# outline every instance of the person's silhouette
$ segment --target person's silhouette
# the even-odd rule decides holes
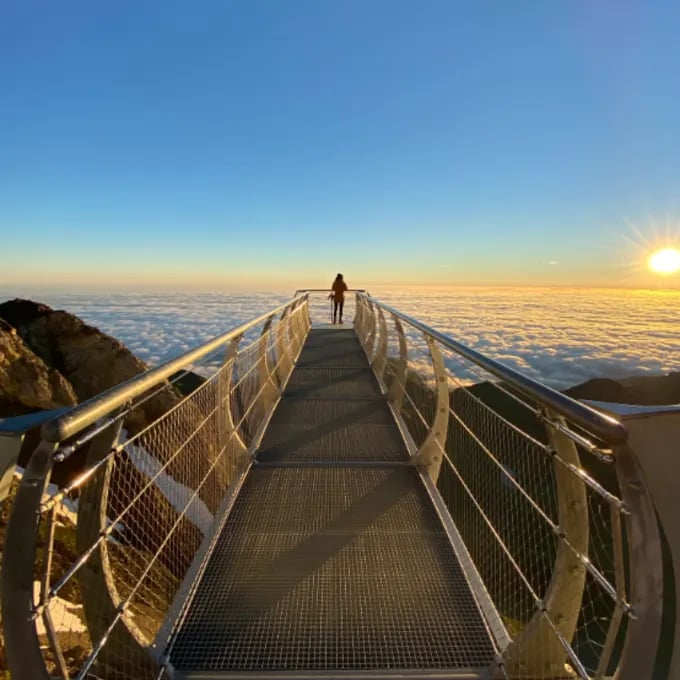
[[[343,278],[343,274],[338,273],[331,287],[332,288],[332,292],[330,296],[333,300],[334,304],[333,309],[333,323],[336,324],[339,310],[339,323],[342,324],[343,320],[342,321],[344,302],[344,293],[349,289]]]

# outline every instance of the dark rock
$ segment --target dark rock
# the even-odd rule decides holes
[[[605,378],[595,378],[570,388],[564,391],[565,394],[575,399],[587,399],[599,401],[623,403],[626,393],[622,384],[614,380]]]
[[[71,314],[25,300],[16,300],[0,305],[0,313],[12,326],[4,322],[0,348],[0,377],[17,374],[15,381],[0,382],[0,399],[7,403],[7,415],[18,415],[30,408],[34,410],[82,402],[133,378],[147,370],[147,366],[121,343]],[[198,375],[186,374],[179,388],[166,384],[159,385],[135,400],[139,405],[126,415],[124,424],[128,437],[138,433],[163,416],[167,419],[156,428],[151,428],[137,443],[159,462],[166,464],[166,473],[188,488],[199,489],[217,454],[214,442],[210,440],[211,429],[203,427],[206,417],[201,404],[189,400],[180,406],[182,392],[191,393],[204,382]],[[168,568],[190,564],[195,549],[178,550],[175,542],[162,552],[168,532],[175,530],[176,512],[158,489],[152,485],[144,492],[149,501],[137,498],[138,491],[148,486],[148,475],[131,465],[127,453],[121,453],[112,471],[108,510],[115,515],[126,510],[127,540],[148,550],[161,550],[161,561],[167,561]],[[68,484],[91,464],[89,444],[80,447],[63,462],[53,467],[51,481],[61,487]],[[200,539],[198,529],[185,518],[177,530],[187,546]],[[218,466],[214,472],[217,489],[225,489],[229,484],[231,472],[224,466]],[[147,526],[149,511],[159,513],[156,522],[157,532],[152,536],[136,534],[137,528]],[[213,502],[212,491],[206,486],[198,496],[215,513],[220,499]],[[34,449],[26,447],[18,463],[25,466]]]
[[[593,379],[565,390],[565,394],[574,398],[578,399],[637,405],[665,405],[680,404],[680,372],[674,372],[664,376],[636,376],[618,380],[602,379]]]
[[[0,321],[0,417],[12,416],[73,405],[77,403],[76,395],[67,380],[56,370],[48,366],[32,352],[12,326]]]
[[[202,386],[206,380],[205,378],[191,371],[184,372],[178,372],[172,375],[168,379],[183,396],[188,396]]]
[[[47,366],[57,370],[71,385],[79,402],[84,401],[136,376],[147,370],[147,366],[120,342],[86,323],[76,316],[63,311],[56,311],[48,306],[27,300],[16,299],[0,305],[0,316],[13,325],[26,344]],[[135,433],[159,417],[178,402],[178,395],[172,390],[162,390],[127,417],[125,425],[130,433]]]
[[[0,318],[4,319],[7,323],[17,329],[23,334],[21,328],[30,323],[36,319],[53,311],[52,308],[46,305],[23,299],[16,298],[13,300],[0,304]]]

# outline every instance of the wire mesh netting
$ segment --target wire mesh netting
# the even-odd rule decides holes
[[[449,537],[487,629],[493,633],[498,675],[510,678],[601,678],[615,673],[632,612],[629,602],[631,567],[628,563],[627,511],[620,499],[614,456],[596,437],[510,386],[413,324],[365,297],[346,296],[345,322],[354,317],[356,332],[379,380],[360,370],[347,349],[308,346],[310,361],[295,380],[288,380],[309,329],[310,317],[320,324],[330,320],[331,302],[321,294],[309,304],[294,303],[156,387],[59,446],[40,483],[52,480],[42,498],[34,530],[37,549],[32,577],[32,620],[48,674],[64,678],[158,678],[166,645],[201,575],[239,483],[262,436],[282,389],[302,403],[296,424],[274,427],[262,460],[309,456],[301,445],[289,452],[278,439],[307,436],[303,427],[314,399],[352,396],[369,426],[363,432],[382,432],[385,427],[368,408],[383,387],[400,422],[409,451],[431,476],[449,517]],[[357,440],[337,437],[328,448],[348,459],[376,448],[376,433]],[[29,496],[41,469],[29,470],[21,487]],[[385,462],[400,459],[382,442]],[[316,650],[309,649],[311,667],[316,667]]]
[[[444,436],[436,437],[442,462],[431,471],[480,584],[477,591],[481,609],[489,599],[499,620],[489,620],[490,629],[496,630],[501,660],[499,669],[509,677],[599,677],[614,672],[621,650],[629,609],[625,540],[625,516],[611,454],[594,436],[563,420],[448,347],[437,344],[445,374],[440,376],[426,334],[396,316],[385,325],[386,341],[381,345],[376,301],[360,300],[358,333],[374,365],[382,346],[387,352],[382,380],[417,452],[433,439],[432,429],[438,410],[449,412]],[[443,379],[448,386],[444,403],[438,394],[437,383]]]
[[[34,567],[33,618],[47,673],[61,678],[156,678],[171,620],[177,617],[208,545],[227,510],[230,493],[249,464],[252,448],[275,404],[279,389],[286,383],[309,328],[306,304],[295,304],[263,323],[261,334],[253,336],[236,352],[237,340],[222,347],[141,396],[94,427],[58,447],[49,485],[40,503],[36,537],[38,548]]]

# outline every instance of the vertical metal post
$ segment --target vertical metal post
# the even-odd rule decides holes
[[[363,342],[365,351],[370,362],[373,359],[374,347],[376,336],[376,314],[375,310],[376,308],[371,301],[366,298],[367,312],[367,334]]]
[[[291,357],[294,364],[297,359],[301,346],[300,330],[299,329],[298,318],[300,314],[299,307],[300,303],[296,302],[292,306],[288,315],[286,323],[287,327],[287,333],[289,340]]]
[[[589,526],[587,494],[584,482],[557,459],[553,464],[558,506],[558,522],[563,537],[558,541],[556,558],[550,582],[543,599],[544,612],[537,611],[519,635],[504,653],[504,666],[511,677],[534,678],[563,678],[569,675],[565,668],[566,656],[564,647],[556,631],[566,640],[572,640],[576,630],[581,609],[586,578],[586,568],[578,558],[576,553],[588,558]],[[548,425],[548,434],[556,456],[566,463],[580,469],[580,459],[574,442],[563,432]],[[566,425],[564,418],[550,412],[550,421]]]
[[[148,677],[157,667],[143,648],[144,641],[139,641],[124,617],[107,633],[118,612],[118,608],[123,599],[117,589],[109,560],[107,540],[103,540],[78,572],[79,587],[83,595],[83,609],[89,632],[94,646],[107,636],[106,649],[111,650],[106,656],[104,664],[108,670],[114,671],[117,678],[128,679]],[[107,512],[110,483],[114,462],[111,457],[92,477],[81,490],[78,502],[78,518],[76,530],[76,547],[79,556],[87,552],[107,527]],[[108,457],[119,438],[122,425],[122,418],[94,437],[87,449],[86,470]]]
[[[222,429],[221,436],[221,444],[226,447],[226,457],[224,468],[227,473],[227,483],[231,483],[238,467],[241,455],[247,454],[248,448],[241,437],[239,430],[234,422],[232,406],[233,393],[233,364],[242,336],[239,336],[231,341],[224,355],[222,372],[219,384],[222,413],[220,420]]]
[[[387,398],[399,412],[403,402],[408,372],[408,351],[407,344],[402,325],[398,317],[393,315],[393,319],[399,340],[399,358],[393,380],[388,390]]]
[[[658,522],[663,526],[672,557],[666,568],[674,570],[675,588],[675,614],[674,634],[669,636],[674,642],[667,678],[675,680],[680,677],[680,554],[680,527],[677,522],[680,508],[676,476],[680,450],[680,410],[640,409],[640,413],[622,418],[629,433],[629,442],[614,449],[616,470],[623,501],[629,513],[626,521],[628,532],[628,555],[630,566],[630,601],[636,617],[628,621],[624,646],[615,680],[652,677],[659,642],[663,607],[670,604],[663,592],[664,571]]]
[[[359,293],[355,293],[355,310],[354,325],[357,335],[360,340],[363,340],[365,329],[365,318],[364,299]]]
[[[262,407],[261,419],[254,411],[253,416],[259,421],[265,417],[275,402],[278,395],[278,389],[273,378],[273,371],[269,361],[268,350],[269,339],[273,317],[269,317],[266,322],[262,330],[259,349],[258,366],[257,372],[258,376],[258,388],[260,391],[259,400]],[[260,422],[253,422],[253,427],[252,432],[256,430]]]
[[[306,332],[308,332],[310,328],[311,330],[312,324],[311,311],[308,302],[308,295],[309,294],[305,295],[306,309],[305,322],[306,320]]]
[[[12,435],[4,435],[0,434],[0,507],[9,493],[14,475],[17,461],[20,453],[24,438],[24,433]]]
[[[26,467],[12,508],[3,546],[2,579],[2,614],[4,641],[9,671],[13,680],[50,680],[45,666],[33,614],[33,585],[38,539],[40,503],[49,480],[56,444],[41,441]]]
[[[302,348],[304,340],[304,333],[302,323],[302,318],[303,312],[302,308],[298,305],[293,312],[290,319],[290,328],[289,332],[292,338],[294,338],[294,354],[296,361]]]
[[[279,387],[284,385],[293,369],[293,359],[291,356],[288,344],[286,340],[287,323],[291,309],[288,306],[283,312],[277,325],[276,346],[277,359],[278,365],[276,369],[276,373]]]
[[[306,334],[303,321],[304,319],[306,310],[309,306],[306,299],[304,301],[298,303],[295,309],[295,316],[292,327],[295,338],[295,361],[297,361],[305,341]]]
[[[379,320],[379,332],[380,332],[378,345],[376,353],[372,363],[373,370],[379,379],[382,380],[387,359],[388,345],[388,333],[384,315],[382,309],[378,308]]]
[[[436,484],[440,470],[447,437],[449,418],[449,401],[448,378],[442,354],[434,340],[429,335],[425,335],[432,361],[436,388],[436,398],[434,418],[428,436],[415,454],[412,459],[413,464],[424,467],[432,480]]]

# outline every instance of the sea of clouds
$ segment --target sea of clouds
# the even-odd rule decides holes
[[[604,289],[472,288],[445,289],[392,287],[370,290],[375,297],[489,356],[559,389],[596,377],[619,377],[680,371],[680,290],[646,291]],[[42,294],[30,296],[57,309],[65,309],[123,342],[135,353],[151,365],[159,364],[288,300],[289,294],[145,294],[135,295]],[[312,321],[326,323],[330,317],[330,304],[323,295],[317,295],[312,306]],[[354,305],[349,301],[345,316],[351,322]]]

